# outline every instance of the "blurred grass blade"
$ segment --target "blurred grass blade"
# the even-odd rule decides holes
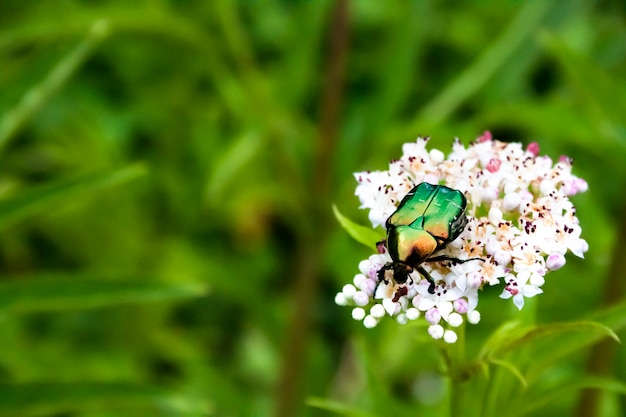
[[[412,132],[418,132],[436,125],[447,118],[465,100],[481,88],[534,32],[552,6],[554,2],[547,0],[532,0],[521,4],[522,8],[506,30],[489,46],[485,49],[484,53],[455,79],[437,96],[422,109],[417,118],[411,125]]]
[[[579,54],[571,49],[567,44],[548,32],[543,32],[540,38],[542,44],[554,57],[563,70],[571,85],[581,97],[580,103],[586,108],[586,115],[594,121],[597,131],[602,134],[595,140],[610,139],[607,145],[618,146],[623,149],[626,144],[626,136],[623,130],[623,118],[626,111],[626,89],[623,80],[614,79],[593,60]]]
[[[0,416],[13,417],[17,415],[22,416],[74,414],[73,412],[81,410],[106,410],[114,412],[123,409],[137,409],[150,410],[154,413],[164,409],[172,413],[209,413],[207,405],[174,395],[170,392],[158,388],[122,383],[104,383],[81,382],[77,383],[48,383],[4,384],[0,385]]]
[[[19,194],[0,201],[0,230],[8,225],[20,220],[37,215],[45,211],[53,209],[70,202],[75,202],[77,198],[81,197],[86,194],[92,194],[103,189],[122,183],[131,181],[146,174],[147,170],[144,164],[138,163],[110,172],[87,175],[76,179],[66,180],[28,189]]]
[[[61,88],[87,59],[102,40],[107,36],[109,29],[107,20],[101,19],[92,24],[90,31],[82,42],[53,68],[44,80],[29,90],[15,108],[5,114],[0,121],[0,152],[8,142],[31,117]]]
[[[207,183],[205,196],[208,201],[214,203],[220,200],[226,188],[236,176],[250,161],[258,152],[261,148],[261,139],[257,133],[247,133],[233,143],[218,159],[217,165],[213,170]]]
[[[340,213],[336,205],[333,205],[333,211],[336,218],[344,229],[357,241],[371,249],[376,247],[376,243],[384,239],[384,236],[376,231],[368,227],[357,224]]]
[[[613,379],[593,377],[588,377],[579,378],[573,379],[558,385],[558,388],[547,390],[541,388],[533,390],[523,391],[526,394],[518,396],[516,401],[507,402],[509,406],[508,410],[501,410],[500,415],[513,416],[519,416],[528,415],[551,404],[557,403],[563,399],[568,397],[574,392],[587,388],[592,388],[615,393],[622,395],[626,394],[626,384],[622,381]]]
[[[82,277],[61,277],[59,278],[22,278],[18,280],[3,280],[0,284],[0,312],[27,312],[48,311],[89,308],[111,306],[126,303],[150,302],[202,296],[207,293],[208,287],[203,283],[168,283],[131,280],[124,280],[82,279]]]
[[[312,397],[307,400],[307,406],[313,407],[330,412],[334,415],[353,417],[372,417],[375,415],[338,402],[316,397]]]

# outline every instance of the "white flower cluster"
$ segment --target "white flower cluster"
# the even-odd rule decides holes
[[[560,268],[565,264],[565,255],[568,250],[581,259],[588,248],[586,241],[580,238],[581,232],[575,209],[568,197],[587,190],[587,182],[571,174],[571,159],[562,156],[556,164],[547,156],[538,156],[539,146],[534,142],[524,150],[520,143],[505,143],[492,139],[488,131],[466,148],[456,139],[451,153],[446,159],[443,151],[426,149],[427,138],[403,145],[403,157],[391,162],[388,171],[363,172],[355,174],[358,184],[356,192],[363,208],[369,209],[369,218],[374,227],[383,226],[404,196],[416,185],[425,182],[444,185],[463,192],[467,199],[467,225],[459,237],[433,256],[445,255],[459,259],[479,258],[483,259],[457,263],[448,261],[424,262],[421,266],[435,279],[436,285],[434,293],[429,292],[429,282],[414,270],[407,282],[400,284],[393,280],[379,281],[378,271],[393,260],[380,244],[379,252],[362,261],[352,284],[347,284],[335,298],[336,304],[353,306],[352,316],[369,328],[374,327],[387,314],[403,324],[423,316],[429,324],[428,332],[434,338],[453,343],[458,339],[454,329],[466,321],[476,324],[481,318],[477,310],[479,289],[486,285],[503,285],[502,298],[511,298],[519,309],[523,308],[525,298],[540,294],[546,273]]]

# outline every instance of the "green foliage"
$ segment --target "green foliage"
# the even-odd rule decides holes
[[[377,243],[384,239],[384,232],[378,233],[370,227],[361,225],[351,220],[342,214],[334,204],[333,207],[333,212],[338,222],[350,236],[358,242],[361,243],[370,249],[376,246]]]
[[[388,1],[350,0],[344,19],[338,1],[104,1],[50,0],[0,3],[0,398],[0,416],[232,416],[413,415],[515,416],[624,415],[625,350],[613,339],[625,339],[624,233],[626,133],[624,5],[617,1]],[[482,323],[465,328],[465,337],[454,347],[439,345],[411,327],[388,323],[366,331],[332,302],[335,293],[358,272],[358,262],[371,254],[384,233],[371,231],[354,195],[353,171],[384,169],[401,152],[400,145],[420,135],[432,136],[431,146],[446,150],[455,136],[467,143],[487,129],[498,139],[540,143],[542,154],[574,157],[574,173],[588,180],[590,191],[573,199],[590,249],[586,260],[570,259],[564,268],[549,275],[543,293],[520,313],[487,288],[481,296]],[[602,392],[589,414],[584,393],[588,387]],[[368,250],[344,236],[342,226]]]

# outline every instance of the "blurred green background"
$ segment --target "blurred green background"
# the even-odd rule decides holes
[[[441,415],[440,364],[424,330],[401,326],[391,320],[370,331],[351,319],[349,309],[334,306],[334,294],[358,272],[358,262],[373,252],[351,240],[332,217],[331,204],[365,225],[367,218],[354,195],[354,171],[386,169],[389,160],[401,156],[401,145],[421,135],[432,136],[430,145],[448,152],[455,136],[466,143],[490,129],[496,139],[540,143],[542,154],[574,157],[574,173],[588,180],[590,192],[573,198],[590,248],[585,261],[571,258],[566,267],[550,276],[533,309],[540,323],[592,317],[624,300],[626,214],[626,7],[622,1],[328,1],[302,0],[192,1],[36,1],[2,0],[0,8],[0,416],[302,416],[345,415]],[[625,379],[626,357],[617,344],[603,342],[551,364],[538,385],[550,389],[589,373]],[[527,415],[623,415],[626,403],[618,394],[572,389]],[[468,350],[480,345],[505,318],[521,316],[493,290],[481,296],[482,323],[467,328]],[[611,324],[623,338],[622,321]],[[482,398],[466,398],[470,407]]]

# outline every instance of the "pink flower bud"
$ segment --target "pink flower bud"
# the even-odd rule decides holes
[[[502,161],[499,159],[491,158],[493,159],[490,159],[486,167],[489,172],[493,173],[497,172],[500,168]]]
[[[437,308],[433,307],[426,312],[425,317],[428,322],[434,325],[438,323],[439,323],[440,319],[441,319],[441,315]]]
[[[554,253],[550,255],[549,255],[546,261],[546,266],[548,269],[552,271],[560,269],[561,267],[565,265],[566,261],[565,256],[559,253]]]
[[[490,131],[485,131],[482,136],[478,137],[477,140],[479,143],[492,141],[492,135]]]
[[[463,314],[467,313],[468,309],[468,305],[467,301],[463,298],[459,298],[454,301],[453,304],[455,311],[461,314]]]
[[[527,150],[527,151],[531,153],[536,157],[538,156],[540,151],[540,147],[538,143],[536,142],[532,142],[528,145]]]

